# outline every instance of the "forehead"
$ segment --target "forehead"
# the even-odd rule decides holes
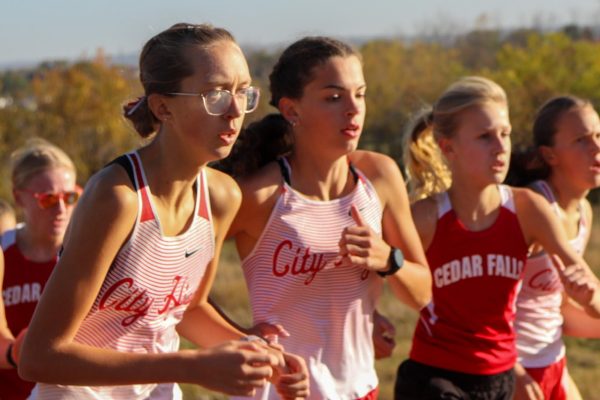
[[[510,124],[507,104],[500,102],[491,101],[472,106],[463,111],[460,116],[460,124],[467,127],[472,127],[480,129],[507,128]]]
[[[181,82],[191,81],[202,84],[217,84],[236,83],[250,80],[250,72],[245,58],[239,46],[233,42],[226,40],[220,40],[208,46],[193,46],[186,50],[188,58],[194,70],[194,74],[186,78]]]
[[[346,88],[353,87],[357,87],[365,85],[365,81],[363,73],[362,65],[358,57],[351,55],[346,57],[336,56],[330,58],[324,63],[317,66],[313,69],[312,80],[307,86],[311,86],[320,89],[332,85]]]
[[[597,113],[590,105],[587,106],[574,108],[563,113],[557,122],[557,134],[562,133],[569,133],[582,134],[588,132],[595,132],[600,130],[600,120]]]
[[[29,178],[26,184],[30,189],[42,191],[47,190],[51,190],[55,188],[61,188],[64,186],[71,186],[75,184],[75,173],[70,169],[63,167],[53,168],[45,169],[34,174]]]

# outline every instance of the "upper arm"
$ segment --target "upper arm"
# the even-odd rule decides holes
[[[558,218],[553,211],[549,203],[540,195],[528,189],[521,189],[513,188],[517,216],[524,236],[527,244],[538,243],[543,247],[546,252],[558,255],[566,265],[578,263],[583,263],[582,259],[573,249],[569,242],[563,227]]]
[[[3,298],[3,294],[0,298],[0,339],[12,339],[14,338],[8,326]],[[4,266],[5,268],[3,251],[0,251],[0,288],[4,288],[3,282],[4,276]]]
[[[49,345],[69,342],[76,333],[83,319],[91,307],[104,280],[108,270],[119,250],[131,232],[137,215],[137,198],[124,171],[118,165],[104,169],[93,177],[75,210],[70,223],[69,236],[65,240],[61,256],[44,290],[33,317],[28,334],[28,346],[34,345],[37,350],[45,350]]]
[[[427,265],[426,259],[420,239],[411,214],[409,201],[403,177],[395,161],[389,157],[381,154],[369,152],[357,152],[353,160],[359,169],[364,172],[374,186],[380,199],[383,210],[382,224],[384,240],[390,245],[401,249],[407,260],[423,265]]]

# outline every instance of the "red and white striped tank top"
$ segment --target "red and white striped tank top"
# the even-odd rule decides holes
[[[138,195],[138,215],[130,238],[122,247],[113,262],[92,307],[79,328],[74,340],[91,346],[135,353],[164,353],[178,351],[179,337],[175,329],[199,285],[207,265],[214,256],[214,238],[205,170],[201,172],[196,181],[196,201],[193,220],[187,231],[177,236],[167,237],[162,234],[160,221],[151,200],[150,191],[138,153],[125,155],[133,168],[133,183]],[[84,387],[38,384],[31,398],[50,399],[162,399],[181,398],[181,391],[175,383],[162,384],[146,384],[122,386]]]
[[[565,354],[565,347],[562,338],[562,331],[563,319],[561,311],[563,286],[559,276],[550,258],[547,253],[543,252],[528,258],[521,286],[517,299],[517,311],[515,323],[515,328],[517,335],[517,347],[520,363],[529,368],[536,368],[548,366],[560,360]],[[588,224],[585,219],[584,206],[580,204],[580,218],[577,236],[569,241],[571,245],[577,253],[583,254],[586,238],[588,234]],[[551,205],[556,215],[560,216],[564,213],[558,204],[550,187],[546,182],[539,180],[533,184]]]
[[[369,180],[359,171],[352,169],[357,179],[356,187],[349,195],[329,201],[317,201],[308,199],[284,182],[281,193],[260,238],[252,251],[242,262],[249,293],[254,323],[265,322],[280,324],[292,334],[289,338],[279,338],[286,350],[304,357],[310,372],[311,399],[355,399],[363,396],[378,386],[374,363],[374,352],[372,342],[372,315],[384,281],[376,274],[357,267],[337,267],[335,262],[339,252],[338,243],[344,228],[355,224],[349,213],[353,204],[357,206],[365,220],[375,232],[381,234],[382,208],[377,194]],[[268,398],[279,398],[272,387]],[[291,173],[288,163],[283,159],[287,172]]]
[[[516,290],[526,259],[528,248],[517,217],[511,188],[499,184],[498,188],[502,201],[498,216],[490,227],[481,231],[470,231],[461,222],[453,209],[447,191],[438,195],[438,219],[435,234],[426,254],[433,278],[433,300],[427,307],[423,308],[414,334],[410,358],[422,364],[468,374],[487,375],[496,374],[511,369],[516,361],[515,335],[513,327]]]

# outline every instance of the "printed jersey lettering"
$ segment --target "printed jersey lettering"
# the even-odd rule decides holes
[[[311,252],[310,246],[305,248],[300,246],[295,247],[291,240],[283,240],[276,248],[273,255],[272,268],[273,275],[280,278],[289,274],[294,275],[304,274],[308,275],[304,282],[305,286],[311,284],[319,272],[325,269],[335,268],[340,265],[340,261],[336,261],[337,256],[330,253],[317,253]],[[369,275],[369,271],[365,269],[361,275],[361,280],[367,279]],[[284,260],[290,260],[291,257],[291,261],[287,262]]]
[[[99,310],[112,309],[129,314],[120,322],[124,326],[128,326],[132,324],[149,313],[151,306],[155,303],[156,299],[148,295],[147,291],[136,286],[132,278],[124,278],[113,284],[105,293],[100,300],[99,305]],[[182,305],[188,304],[191,300],[191,296],[187,279],[180,276],[175,276],[172,290],[163,300],[164,304],[157,312],[158,315],[163,314],[173,308]]]
[[[41,294],[41,284],[37,282],[30,283],[25,283],[21,285],[16,285],[5,288],[2,293],[5,306],[12,306],[24,303],[34,303],[38,302]]]
[[[497,254],[488,254],[485,258],[480,255],[476,254],[449,261],[433,271],[434,282],[437,288],[444,287],[466,279],[475,278],[485,276],[497,276],[509,278],[516,280],[520,279],[523,268],[523,262],[517,258],[509,256]]]

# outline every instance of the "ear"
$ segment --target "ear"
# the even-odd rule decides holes
[[[445,137],[441,137],[438,141],[438,145],[440,149],[442,154],[447,158],[451,157],[454,153],[453,143],[451,139]]]
[[[147,101],[148,101],[148,105],[150,109],[153,114],[159,121],[164,122],[170,119],[171,115],[170,108],[165,96],[156,93],[148,96]]]
[[[541,145],[543,146],[539,146],[539,151],[541,156],[545,163],[551,166],[556,164],[557,160],[556,155],[552,147]]]
[[[15,203],[17,205],[20,207],[23,207],[24,205],[22,200],[21,195],[18,190],[14,189],[13,188],[12,192]]]
[[[278,107],[280,112],[287,121],[293,126],[299,124],[299,115],[297,111],[297,106],[295,100],[286,97],[282,97],[279,101]]]

